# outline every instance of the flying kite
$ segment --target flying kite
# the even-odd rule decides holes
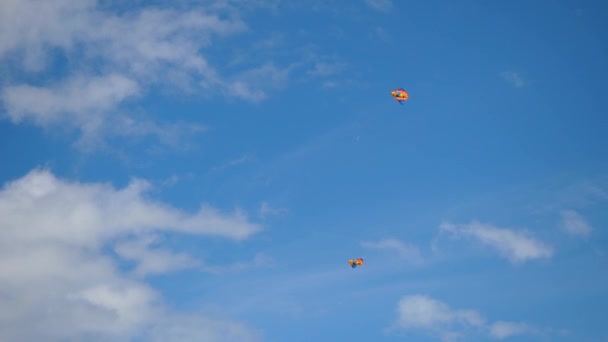
[[[391,93],[391,94],[395,99],[397,101],[401,104],[403,105],[403,101],[406,101],[409,97],[409,93],[402,88],[398,88],[400,89],[393,90]]]
[[[358,266],[362,266],[364,264],[364,260],[362,258],[358,258],[356,259],[352,259],[348,261],[348,262],[352,269]]]

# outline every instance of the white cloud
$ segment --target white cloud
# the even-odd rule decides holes
[[[373,31],[373,35],[382,41],[388,42],[389,41],[391,36],[390,35],[383,27],[377,26]]]
[[[334,81],[325,81],[322,83],[322,87],[325,88],[335,88],[340,86],[340,84],[338,82]]]
[[[595,203],[604,200],[608,200],[608,189],[602,184],[595,184],[591,182],[582,182],[573,187],[577,190],[582,194],[579,195],[586,198],[582,202],[591,203]]]
[[[605,177],[598,177],[592,180],[582,180],[571,183],[565,186],[557,184],[553,182],[547,184],[547,189],[537,189],[536,192],[542,191],[545,193],[542,199],[530,206],[535,213],[552,213],[561,211],[564,208],[575,208],[579,209],[593,207],[608,200],[608,179]]]
[[[510,83],[515,87],[519,88],[524,87],[525,83],[519,74],[515,72],[511,71],[505,71],[507,72],[502,72],[501,75],[506,81]]]
[[[236,272],[249,269],[256,268],[270,267],[274,264],[274,260],[270,257],[262,253],[257,253],[250,261],[242,262],[237,262],[229,265],[223,266],[219,266],[201,265],[200,269],[203,271],[216,274],[222,274]]]
[[[417,264],[421,263],[423,259],[419,249],[416,246],[404,243],[396,239],[385,239],[377,241],[368,241],[362,242],[361,246],[368,249],[385,250],[389,250],[395,252],[399,257],[407,260],[412,263]]]
[[[109,132],[124,135],[155,135],[162,138],[158,124],[142,122],[155,129],[145,130],[125,130],[115,123],[126,118],[124,113],[119,113],[124,101],[138,97],[144,98],[157,84],[163,93],[175,88],[181,93],[210,95],[219,94],[255,102],[265,99],[268,91],[284,85],[290,70],[267,64],[233,75],[222,75],[215,66],[211,65],[205,55],[212,46],[213,40],[249,30],[236,12],[234,5],[244,5],[239,2],[209,2],[207,11],[196,8],[175,9],[151,7],[133,9],[116,15],[93,0],[8,0],[0,2],[0,62],[12,64],[14,68],[23,67],[26,72],[47,72],[49,80],[39,84],[18,83],[7,85],[0,92],[0,96],[9,118],[15,123],[30,123],[44,128],[57,123],[79,129],[90,147]],[[58,74],[49,68],[58,54],[70,60],[65,72]],[[232,16],[226,17],[210,11],[222,11],[229,9]]]
[[[309,75],[320,76],[326,76],[333,75],[339,72],[344,69],[345,65],[342,63],[334,63],[322,62],[320,61],[315,63],[312,70],[308,71]]]
[[[55,48],[72,49],[75,45],[75,40],[80,38],[93,28],[97,22],[91,12],[96,4],[94,0],[57,0],[53,1],[19,0],[5,0],[0,3],[0,58],[7,54],[16,50],[23,55],[22,62],[27,70],[40,71],[45,67],[47,60],[46,49]]]
[[[140,239],[119,242],[114,246],[114,250],[122,259],[136,261],[137,263],[134,273],[139,276],[143,276],[151,274],[161,274],[173,271],[178,271],[184,269],[193,268],[201,265],[201,261],[197,260],[186,254],[182,253],[174,253],[167,249],[161,248],[151,248],[152,243],[159,242],[159,238],[154,236],[146,236]]]
[[[517,323],[511,322],[499,321],[494,323],[490,327],[490,332],[491,336],[498,339],[502,339],[511,337],[517,335],[535,332],[536,331],[524,323]]]
[[[570,234],[575,235],[586,237],[591,233],[592,229],[585,219],[578,213],[572,210],[562,210],[561,212],[562,224],[561,222],[562,229],[566,232]]]
[[[262,202],[260,206],[259,212],[259,216],[263,218],[264,218],[270,215],[281,215],[285,214],[289,211],[288,210],[283,208],[275,208],[271,206],[266,202]]]
[[[508,229],[495,227],[491,225],[485,225],[475,221],[469,224],[462,224],[458,225],[450,223],[442,223],[440,227],[440,232],[446,232],[458,237],[462,236],[471,237],[483,244],[491,247],[498,251],[501,255],[507,258],[514,263],[520,263],[535,259],[550,258],[553,254],[553,248],[531,237],[525,232],[515,231]]]
[[[391,0],[364,0],[366,4],[372,8],[377,10],[386,12],[391,10],[393,8],[393,4]]]
[[[134,261],[138,263],[132,273],[138,277],[143,277],[148,275],[163,274],[188,269],[193,269],[209,273],[218,274],[232,273],[254,268],[267,267],[273,265],[273,259],[262,253],[257,253],[251,260],[237,262],[227,265],[209,265],[202,260],[196,259],[185,253],[175,253],[168,249],[160,247],[152,247],[162,242],[158,236],[150,235],[144,236],[133,239],[118,242],[114,246],[114,250],[118,256],[125,260]]]
[[[66,121],[78,126],[83,126],[101,120],[99,116],[112,109],[125,100],[138,94],[140,89],[136,81],[119,74],[110,74],[105,76],[95,77],[76,76],[59,84],[48,87],[41,87],[25,85],[5,87],[2,92],[2,100],[6,106],[8,115],[13,122],[19,123],[25,120],[30,120],[39,125],[43,126]]]
[[[94,77],[79,75],[46,87],[25,85],[8,86],[0,91],[0,99],[4,104],[8,118],[14,123],[30,122],[41,127],[59,127],[69,129],[79,129],[81,134],[78,145],[86,149],[92,149],[103,142],[101,132],[106,132],[105,137],[112,135],[133,137],[151,135],[156,136],[161,142],[174,147],[180,144],[180,139],[190,133],[197,133],[204,130],[204,126],[192,123],[177,122],[166,124],[161,124],[143,119],[134,119],[116,112],[116,108],[130,99],[134,99],[141,95],[141,88],[136,81],[119,74],[109,74],[104,76]]]
[[[476,311],[470,310],[452,310],[447,304],[424,295],[414,295],[401,298],[398,305],[398,322],[401,327],[410,328],[431,328],[452,323],[456,323],[471,326],[480,326],[484,324],[484,319]]]
[[[233,167],[235,167],[252,161],[256,159],[253,156],[249,155],[243,155],[243,156],[225,161],[219,165],[214,167],[209,170],[209,173],[217,173]]]
[[[441,341],[451,341],[456,340],[464,334],[456,330],[475,328],[482,328],[484,325],[484,319],[476,310],[456,310],[452,309],[446,304],[440,301],[424,295],[411,295],[402,297],[399,302],[397,308],[397,320],[394,328],[407,330],[414,329],[421,330],[429,332],[440,337]]]
[[[291,67],[280,68],[270,63],[268,63],[261,66],[239,74],[231,81],[226,83],[223,91],[226,96],[244,99],[254,102],[259,102],[267,99],[267,90],[274,90],[282,88],[286,84]]]
[[[186,324],[185,333],[190,321],[204,318],[185,314],[181,319],[165,307],[161,295],[139,278],[131,276],[120,269],[115,258],[106,251],[114,245],[120,257],[137,261],[136,275],[160,273],[198,265],[191,257],[161,248],[150,248],[146,236],[155,232],[188,234],[202,236],[213,235],[241,241],[262,228],[248,221],[244,214],[238,212],[228,215],[206,206],[196,213],[187,213],[163,203],[151,200],[144,194],[148,187],[147,182],[136,180],[123,189],[116,189],[107,184],[85,184],[65,181],[44,170],[34,170],[23,177],[5,185],[0,191],[0,289],[3,303],[0,313],[0,330],[8,340],[129,340],[152,327],[161,325],[168,332]],[[233,327],[228,323],[218,322],[216,329],[212,323],[202,327],[201,334],[207,333],[221,341],[233,331],[244,331],[242,327]]]
[[[233,322],[211,319],[207,317],[190,315],[191,316],[181,316],[171,317],[167,320],[151,328],[149,332],[145,334],[146,341],[160,342],[169,341],[198,342],[202,341],[219,342],[254,342],[261,341],[260,335],[243,324]]]
[[[22,52],[27,55],[38,54],[24,60],[44,61],[49,58],[47,49],[60,48],[69,53],[76,53],[75,48],[81,43],[86,57],[104,57],[106,61],[116,62],[132,70],[146,72],[155,70],[148,67],[161,67],[158,63],[167,62],[177,67],[189,69],[200,69],[206,67],[197,50],[210,44],[211,35],[224,35],[241,31],[247,27],[240,20],[222,20],[218,16],[197,10],[181,11],[166,9],[146,9],[115,16],[99,8],[96,1],[60,0],[49,1],[29,0],[5,0],[0,6],[3,20],[0,29],[0,34],[5,38],[0,46],[0,57],[10,52]],[[36,70],[42,69],[45,65],[35,65]]]
[[[131,233],[151,232],[159,229],[198,235],[215,235],[240,240],[247,238],[261,229],[258,225],[249,223],[245,215],[238,210],[232,215],[226,215],[204,204],[198,212],[190,214],[146,198],[145,192],[150,187],[146,181],[134,180],[128,187],[118,190],[106,184],[87,184],[71,183],[58,179],[46,170],[35,170],[24,177],[6,186],[0,198],[0,213],[3,218],[4,236],[46,238],[70,241],[89,245],[101,238],[106,238]]]
[[[397,308],[397,313],[396,328],[408,330],[413,329],[425,331],[438,336],[444,341],[456,340],[462,338],[466,335],[466,331],[473,329],[475,333],[486,333],[490,336],[497,339],[501,339],[516,335],[532,333],[537,330],[526,324],[502,321],[498,321],[489,325],[485,323],[485,320],[478,311],[469,309],[453,309],[443,302],[425,295],[411,295],[402,297],[398,303]]]

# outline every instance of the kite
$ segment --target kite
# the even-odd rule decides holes
[[[403,105],[403,101],[404,101],[408,100],[409,96],[408,92],[403,89],[404,88],[398,88],[400,89],[393,90],[391,93],[391,94],[396,101]]]
[[[362,258],[358,258],[356,259],[352,259],[348,261],[348,262],[352,269],[358,266],[362,266],[364,264],[364,260]]]

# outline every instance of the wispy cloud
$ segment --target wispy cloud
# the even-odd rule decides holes
[[[5,38],[0,46],[0,58],[11,52],[19,52],[28,56],[23,60],[24,66],[34,70],[43,70],[51,57],[47,49],[58,48],[70,54],[78,53],[75,48],[78,44],[82,44],[88,57],[103,57],[102,61],[115,63],[113,67],[121,66],[137,72],[157,71],[167,67],[193,69],[201,71],[207,66],[204,59],[197,53],[197,49],[210,44],[212,36],[232,34],[246,29],[245,23],[238,20],[221,20],[219,16],[194,9],[189,11],[150,8],[128,12],[122,15],[114,15],[98,7],[96,1],[58,1],[46,2],[43,9],[38,1],[30,0],[8,0],[2,2],[2,32]],[[42,10],[46,15],[35,20],[23,20]],[[37,65],[27,64],[29,61],[38,61]],[[169,65],[161,65],[163,61]]]
[[[388,251],[396,254],[400,258],[405,260],[410,263],[415,264],[419,264],[423,262],[423,259],[419,248],[413,245],[407,244],[396,239],[389,238],[377,241],[366,241],[361,243],[362,247],[375,250]]]
[[[34,170],[23,177],[4,185],[0,192],[0,232],[0,292],[6,295],[3,305],[3,336],[11,340],[130,340],[153,328],[162,326],[167,333],[191,320],[215,322],[203,316],[176,314],[163,305],[161,295],[145,283],[140,277],[150,274],[159,274],[199,265],[192,257],[163,248],[161,241],[146,237],[157,234],[183,234],[202,237],[213,236],[243,241],[263,228],[249,221],[243,212],[226,214],[206,205],[199,212],[189,213],[164,203],[152,200],[146,195],[149,185],[146,181],[134,180],[125,188],[117,189],[108,184],[68,182],[45,170]],[[225,341],[230,332],[218,328],[229,322],[217,321],[218,326],[206,323],[192,331],[185,329],[172,339],[185,340],[204,333],[209,341]],[[118,268],[120,260],[108,253],[108,249],[114,250],[119,258],[136,261],[134,277]],[[245,341],[250,339],[248,329],[238,325]]]
[[[99,132],[110,127],[110,121],[117,121],[121,120],[128,123],[134,120],[125,117],[121,117],[111,112],[122,103],[139,95],[141,91],[138,83],[132,79],[119,74],[114,73],[97,77],[75,76],[61,82],[47,86],[34,86],[26,85],[8,86],[0,91],[0,99],[4,104],[9,119],[15,123],[29,122],[42,127],[60,127],[75,128],[81,131],[80,145],[86,147],[100,138]],[[144,133],[142,129],[146,125],[118,125],[110,131],[117,134]],[[136,127],[136,131],[126,131],[131,127]]]
[[[244,155],[237,158],[231,159],[223,163],[218,166],[211,168],[210,173],[216,173],[234,167],[253,161],[255,159],[253,156],[249,155]]]
[[[262,226],[248,222],[246,215],[240,210],[231,215],[223,214],[216,209],[207,205],[202,205],[200,211],[193,213],[187,213],[147,199],[145,193],[151,187],[147,181],[135,179],[127,188],[118,190],[103,184],[83,184],[67,182],[57,178],[50,171],[37,169],[7,186],[1,194],[1,206],[3,221],[6,226],[5,237],[27,235],[26,231],[18,228],[18,224],[27,226],[46,237],[67,238],[89,244],[100,238],[128,233],[153,231],[159,229],[188,234],[219,236],[236,240],[243,240],[260,231]],[[52,224],[53,229],[44,229]],[[80,228],[86,222],[86,229]],[[33,211],[38,215],[30,215]]]
[[[206,272],[217,274],[223,274],[237,272],[250,269],[266,267],[270,267],[274,265],[274,259],[262,253],[257,253],[251,260],[245,261],[236,262],[228,265],[220,265],[222,266],[204,264],[200,266],[199,270]]]
[[[322,83],[322,87],[325,88],[333,88],[340,87],[340,83],[336,81],[327,80]]]
[[[288,36],[284,33],[270,33],[267,37],[254,41],[248,45],[232,49],[233,56],[228,59],[227,65],[236,70],[245,67],[250,69],[244,72],[236,72],[233,80],[239,80],[223,91],[228,97],[231,92],[247,97],[250,101],[259,102],[265,100],[271,91],[283,89],[289,82],[303,82],[307,81],[320,82],[326,82],[329,77],[335,78],[340,77],[349,66],[345,59],[335,54],[328,54],[316,43],[309,42],[310,36],[304,31],[300,31],[294,35]],[[269,62],[275,60],[288,60],[291,62],[281,65]],[[262,63],[256,68],[251,68],[251,63]],[[252,85],[263,92],[251,91]]]
[[[511,71],[506,71],[501,73],[501,75],[506,81],[510,83],[515,87],[520,88],[524,86],[525,84],[524,80],[521,77],[518,73]]]
[[[439,337],[442,341],[450,341],[461,339],[470,334],[484,334],[497,339],[501,339],[517,335],[535,333],[536,329],[527,324],[502,321],[498,321],[488,325],[485,319],[477,310],[467,309],[452,309],[446,303],[426,295],[418,294],[401,297],[397,307],[397,318],[395,323],[388,331],[417,329]]]
[[[386,42],[390,40],[390,35],[383,27],[379,26],[375,28],[374,27],[373,34],[374,36],[381,40]]]
[[[439,324],[443,324],[455,322],[459,324],[474,326],[480,326],[484,324],[484,320],[478,312],[473,310],[453,310],[446,304],[442,302],[424,295],[404,296],[399,302],[398,307],[398,322],[401,327],[424,328],[429,328]]]
[[[110,74],[105,76],[95,77],[77,76],[49,87],[41,87],[25,85],[6,87],[2,92],[2,100],[7,108],[8,114],[12,121],[18,123],[28,119],[39,125],[62,122],[66,117],[77,125],[85,126],[89,122],[96,122],[90,118],[113,108],[127,99],[138,95],[140,91],[139,85],[135,81],[119,74]]]
[[[386,12],[390,11],[393,7],[393,5],[392,0],[364,0],[365,3],[370,7],[376,10]]]
[[[556,200],[553,207],[563,206],[586,207],[598,204],[608,200],[608,180],[604,178],[605,179],[599,179],[580,181],[561,189],[553,196]]]
[[[241,323],[217,319],[199,315],[185,315],[172,315],[153,325],[143,335],[144,340],[153,342],[176,341],[198,341],[221,342],[259,342],[263,341],[262,336],[260,333]]]
[[[395,324],[388,331],[403,330],[409,330],[413,329],[426,331],[438,337],[443,341],[450,341],[462,336],[461,330],[466,330],[472,328],[481,328],[485,324],[484,319],[477,311],[468,309],[462,310],[456,310],[452,309],[446,304],[440,301],[425,295],[409,295],[401,298],[397,306],[397,318]]]
[[[512,322],[499,321],[494,323],[490,327],[490,335],[495,338],[499,339],[503,339],[508,338],[513,336],[536,332],[536,330],[528,325],[529,324]]]
[[[573,210],[562,210],[561,213],[562,222],[561,223],[561,228],[569,234],[574,235],[585,237],[589,236],[592,230],[591,226],[587,222],[580,214]]]
[[[166,248],[158,246],[162,243],[162,239],[157,235],[150,234],[136,237],[132,239],[120,241],[114,245],[114,251],[121,258],[125,260],[132,261],[136,263],[132,273],[138,277],[144,277],[149,275],[164,274],[185,270],[198,271],[215,274],[224,274],[238,272],[245,270],[263,267],[268,267],[272,266],[274,262],[272,258],[262,253],[258,253],[250,260],[237,262],[227,265],[212,265],[200,259],[195,258],[185,253],[176,253]]]
[[[553,179],[534,186],[519,188],[518,193],[527,195],[522,197],[522,201],[529,202],[525,206],[528,211],[536,215],[540,214],[545,215],[560,215],[563,210],[574,210],[591,209],[596,206],[604,204],[608,199],[608,178],[604,175],[586,179],[569,181],[565,184],[564,179]]]
[[[184,253],[176,253],[164,248],[153,248],[152,245],[160,242],[159,236],[143,236],[145,237],[126,241],[121,241],[114,246],[114,251],[123,259],[137,262],[134,272],[135,275],[140,276],[159,274],[164,274],[169,272],[192,268],[201,266],[201,262]]]
[[[316,62],[311,70],[307,72],[311,75],[320,76],[327,76],[335,74],[339,72],[344,69],[345,65],[346,64],[340,63]]]
[[[491,226],[474,221],[468,224],[454,224],[446,222],[440,225],[440,233],[448,233],[456,237],[469,237],[474,239],[481,243],[494,249],[500,254],[514,263],[522,263],[530,260],[550,258],[553,254],[553,250],[550,246],[535,239],[525,232]]]
[[[258,213],[260,217],[264,218],[271,215],[282,215],[287,214],[288,210],[284,208],[275,208],[271,206],[270,205],[270,204],[266,202],[262,202]]]
[[[9,119],[16,123],[28,123],[47,128],[51,125],[61,125],[78,129],[89,143],[101,141],[106,132],[125,134],[140,134],[162,136],[155,130],[120,130],[114,123],[127,116],[126,101],[142,100],[154,87],[162,85],[163,92],[170,92],[170,88],[178,89],[182,93],[217,95],[257,102],[266,99],[267,92],[284,86],[290,69],[269,64],[255,65],[234,74],[224,74],[219,70],[222,65],[211,65],[206,55],[217,40],[246,31],[248,27],[235,11],[246,3],[238,1],[214,1],[205,11],[198,8],[168,8],[146,7],[111,13],[111,6],[102,8],[94,1],[52,1],[43,3],[33,0],[7,0],[0,3],[0,62],[11,63],[14,68],[21,68],[26,74],[35,73],[42,81],[35,84],[21,82],[5,85],[0,91],[0,99],[6,108]],[[53,73],[49,67],[59,62],[53,58],[59,54],[71,60],[69,67],[64,74]],[[246,6],[273,8],[251,2]],[[220,14],[227,10],[235,15],[229,16]],[[36,14],[42,11],[46,14],[41,17]]]
[[[254,102],[259,102],[265,100],[268,96],[267,91],[279,89],[285,86],[292,67],[279,68],[270,62],[261,66],[239,74],[225,87],[223,91],[226,96],[230,97],[234,97],[247,100]]]

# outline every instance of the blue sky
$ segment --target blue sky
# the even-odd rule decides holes
[[[585,1],[483,3],[479,1],[398,2],[389,0],[326,1],[238,0],[133,1],[126,5],[107,0],[7,0],[0,5],[0,189],[0,336],[15,340],[220,341],[608,341],[605,323],[608,303],[608,213],[608,122],[603,90],[608,74],[608,3]],[[406,88],[411,97],[402,107],[390,97],[391,89]],[[364,257],[365,266],[351,270],[347,259]]]

